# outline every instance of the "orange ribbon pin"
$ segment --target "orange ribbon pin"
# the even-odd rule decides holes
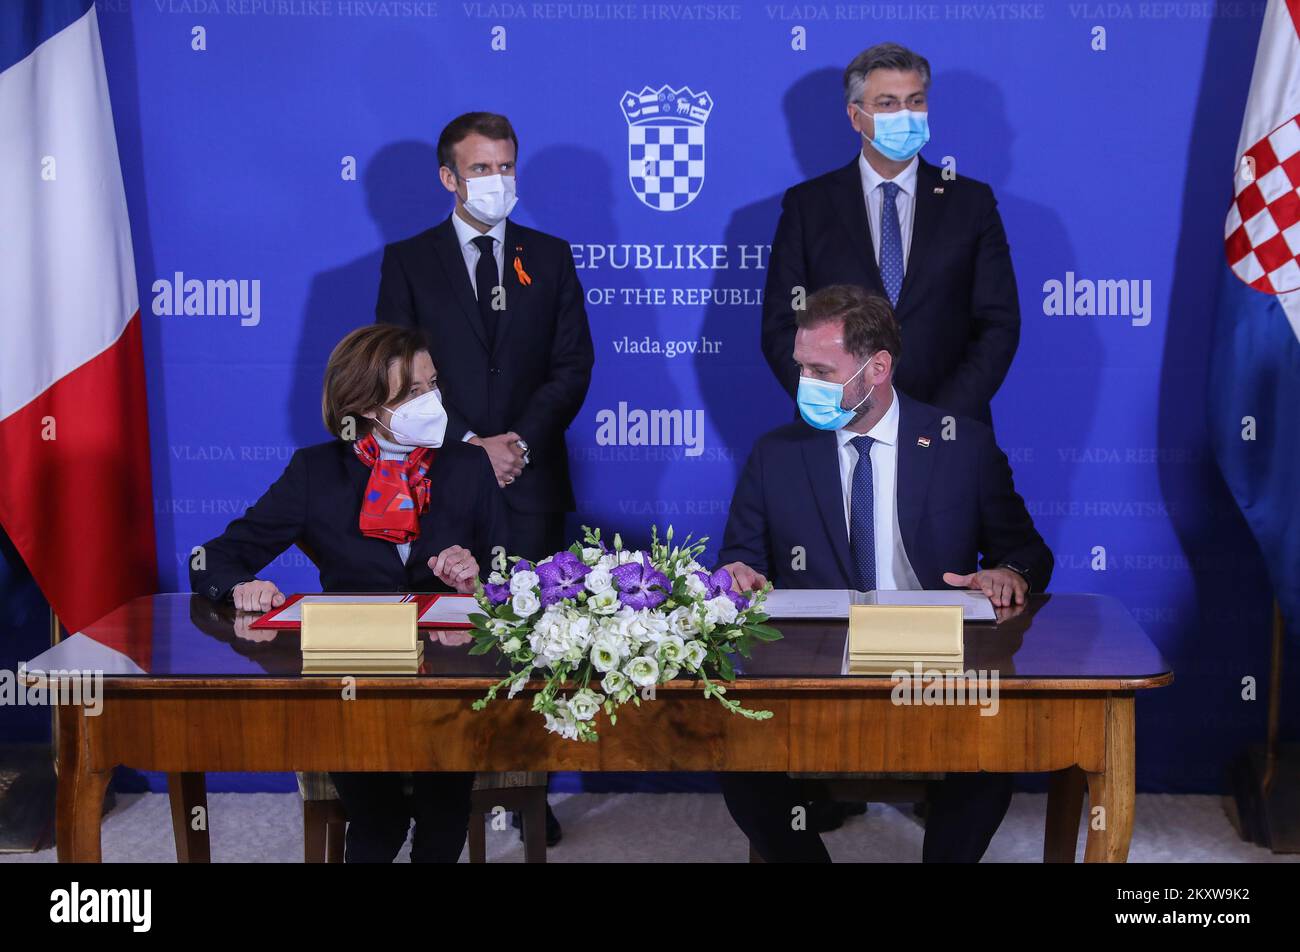
[[[521,285],[526,286],[532,284],[532,279],[525,270],[521,258],[516,256],[513,262],[513,266],[516,274]]]

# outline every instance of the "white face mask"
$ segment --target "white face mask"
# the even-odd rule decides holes
[[[494,175],[484,176],[465,179],[467,191],[464,207],[474,218],[490,227],[495,225],[507,217],[516,205],[517,201],[515,176]]]
[[[446,413],[441,402],[440,391],[435,388],[403,404],[391,412],[391,419],[387,424],[375,417],[375,422],[385,429],[396,443],[409,446],[436,448],[442,445],[448,421]]]

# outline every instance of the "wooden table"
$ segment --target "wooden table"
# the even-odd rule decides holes
[[[783,641],[760,646],[730,691],[748,706],[775,712],[765,723],[729,715],[686,680],[660,687],[658,700],[625,710],[595,745],[566,741],[544,731],[525,694],[475,713],[470,706],[500,674],[492,657],[469,655],[466,646],[442,644],[434,632],[419,676],[359,676],[353,700],[345,700],[339,677],[303,677],[297,631],[253,631],[229,608],[189,594],[167,594],[136,599],[27,664],[29,671],[102,668],[106,673],[101,714],[89,717],[78,707],[59,708],[57,838],[60,861],[99,861],[101,805],[114,766],[168,773],[179,860],[206,860],[206,836],[190,832],[189,805],[203,802],[203,773],[214,771],[706,771],[887,772],[974,771],[1051,773],[1043,856],[1046,861],[1074,861],[1085,789],[1090,801],[1086,861],[1125,861],[1134,824],[1134,693],[1172,682],[1170,667],[1123,606],[1112,597],[1072,594],[1032,596],[1027,609],[998,625],[967,625],[965,667],[999,675],[999,712],[989,717],[970,705],[901,706],[892,702],[890,678],[842,675],[845,623],[783,622]]]

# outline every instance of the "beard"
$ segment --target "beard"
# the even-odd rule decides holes
[[[855,425],[872,412],[877,403],[874,393],[874,388],[864,386],[862,390],[852,401],[845,401],[851,406],[858,405],[853,417],[846,426],[851,426]],[[858,401],[862,401],[859,406]]]

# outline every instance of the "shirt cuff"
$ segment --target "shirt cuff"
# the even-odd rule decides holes
[[[463,442],[467,442],[476,437],[476,435],[473,431],[467,430],[463,436],[462,439]]]

